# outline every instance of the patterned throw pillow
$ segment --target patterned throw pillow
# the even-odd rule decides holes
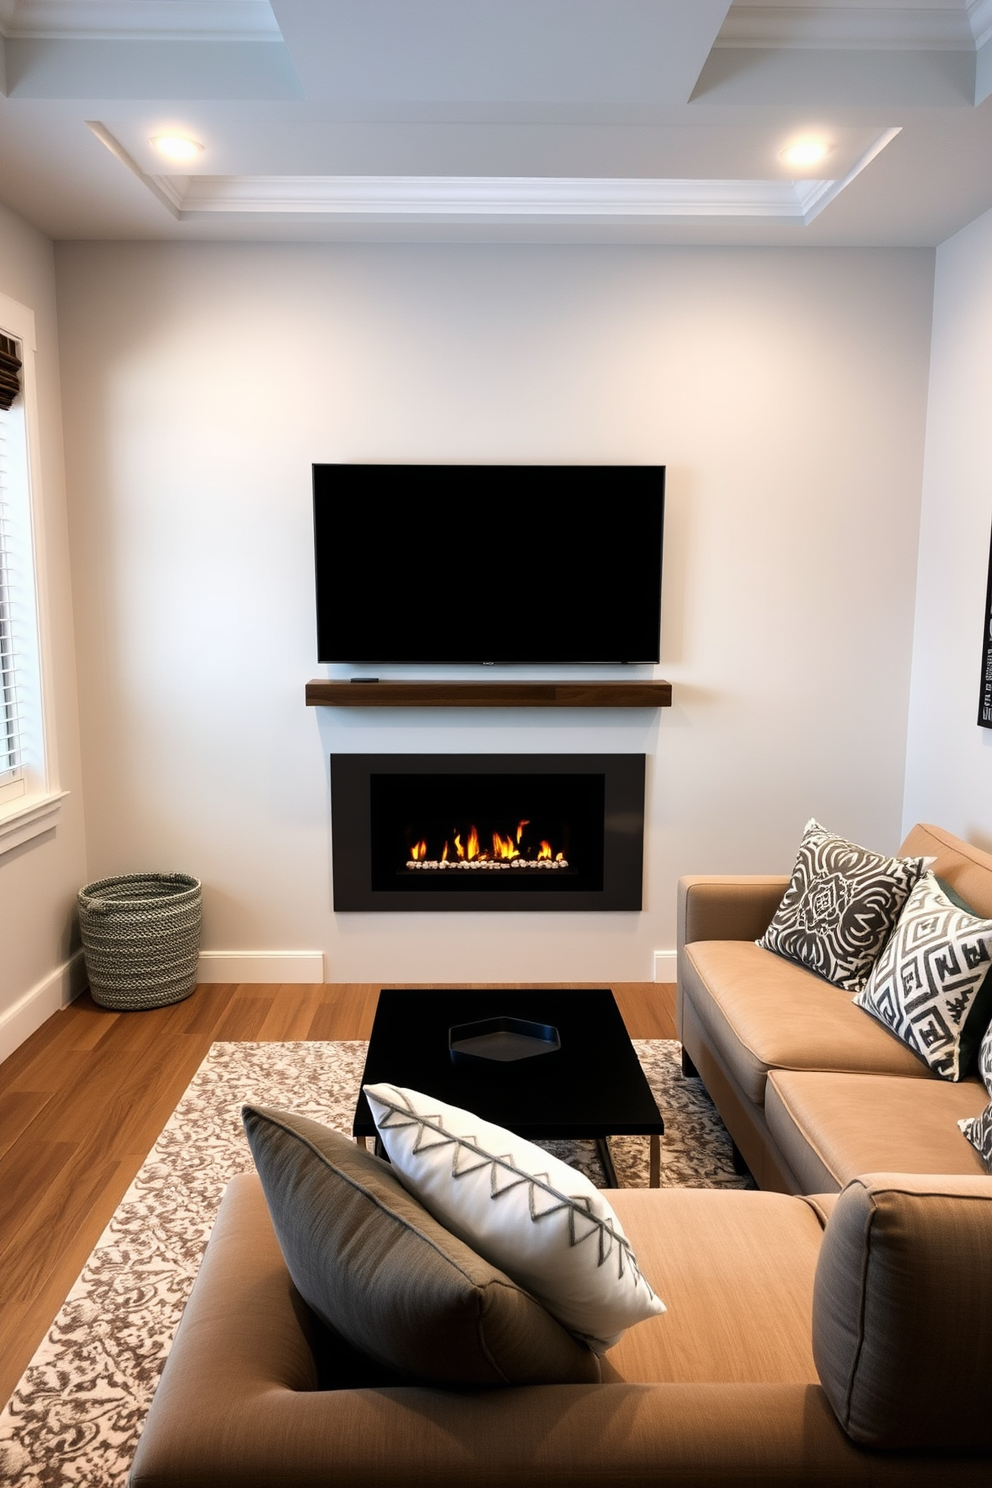
[[[976,1149],[988,1168],[992,1173],[992,1102],[979,1116],[958,1121],[959,1127],[967,1139]],[[979,1071],[989,1095],[992,1096],[992,1024],[985,1033],[980,1049],[979,1058]]]
[[[862,993],[854,1001],[884,1024],[943,1078],[957,1082],[966,1074],[992,1013],[992,921],[976,917],[928,871],[913,889],[889,941],[878,960]]]
[[[630,1244],[609,1202],[582,1174],[513,1133],[413,1090],[381,1084],[364,1087],[380,1137],[396,1173],[425,1208],[444,1226],[533,1295],[559,1321],[598,1354],[614,1345],[627,1327],[666,1310],[640,1272]]]
[[[789,885],[770,926],[757,945],[803,965],[838,986],[852,992],[860,990],[915,884],[932,859],[919,858],[901,859],[875,854],[828,832],[813,818],[807,824]]]

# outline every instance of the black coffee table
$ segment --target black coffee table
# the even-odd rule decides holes
[[[387,1082],[415,1089],[473,1112],[528,1139],[581,1138],[596,1140],[609,1187],[618,1186],[608,1143],[609,1135],[647,1135],[650,1139],[650,1183],[658,1186],[660,1165],[659,1139],[664,1125],[610,989],[494,991],[393,989],[380,991],[362,1083]],[[505,1060],[470,1056],[473,1048],[493,1051],[521,1037],[520,1024],[557,1029],[561,1047],[527,1057]],[[357,1103],[353,1132],[363,1145],[378,1134],[364,1093]],[[448,1031],[453,1027],[462,1031],[462,1056],[452,1060]],[[471,1044],[474,1031],[464,1026],[482,1022],[483,1044]]]

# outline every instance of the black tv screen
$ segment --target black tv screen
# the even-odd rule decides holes
[[[655,662],[659,659],[664,490],[664,466],[314,464],[313,470],[318,659],[323,662],[432,663],[540,663]]]

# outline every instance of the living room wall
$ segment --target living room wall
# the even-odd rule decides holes
[[[893,849],[900,837],[934,255],[926,250],[802,251],[504,246],[64,244],[56,250],[90,875],[178,867],[205,880],[205,947],[231,951],[321,950],[327,980],[650,979],[654,952],[674,946],[675,879],[687,871],[787,870],[808,815],[879,848]],[[312,610],[309,464],[333,460],[666,462],[669,472],[662,663],[655,671],[675,683],[675,707],[657,714],[379,713],[373,717],[303,708],[303,686],[316,667]],[[329,750],[631,750],[649,755],[645,913],[599,915],[336,915],[330,905]],[[485,546],[465,560],[485,585]]]
[[[58,783],[68,794],[61,803],[56,827],[0,855],[0,1060],[78,991],[81,984],[72,928],[76,889],[85,881],[85,856],[62,442],[53,244],[16,215],[0,205],[0,293],[34,311],[37,342],[36,362],[41,469],[35,472],[43,503],[36,539],[41,568],[39,579],[43,590],[47,672],[52,706],[52,731],[47,743]]]
[[[937,822],[992,852],[992,730],[977,726],[992,500],[988,427],[992,393],[992,213],[987,213],[949,240],[937,250],[932,355],[925,464],[918,592],[904,818],[907,824],[920,819]]]

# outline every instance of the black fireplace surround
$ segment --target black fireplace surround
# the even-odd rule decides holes
[[[641,909],[645,756],[636,754],[480,755],[332,754],[330,759],[334,911],[608,911]]]

